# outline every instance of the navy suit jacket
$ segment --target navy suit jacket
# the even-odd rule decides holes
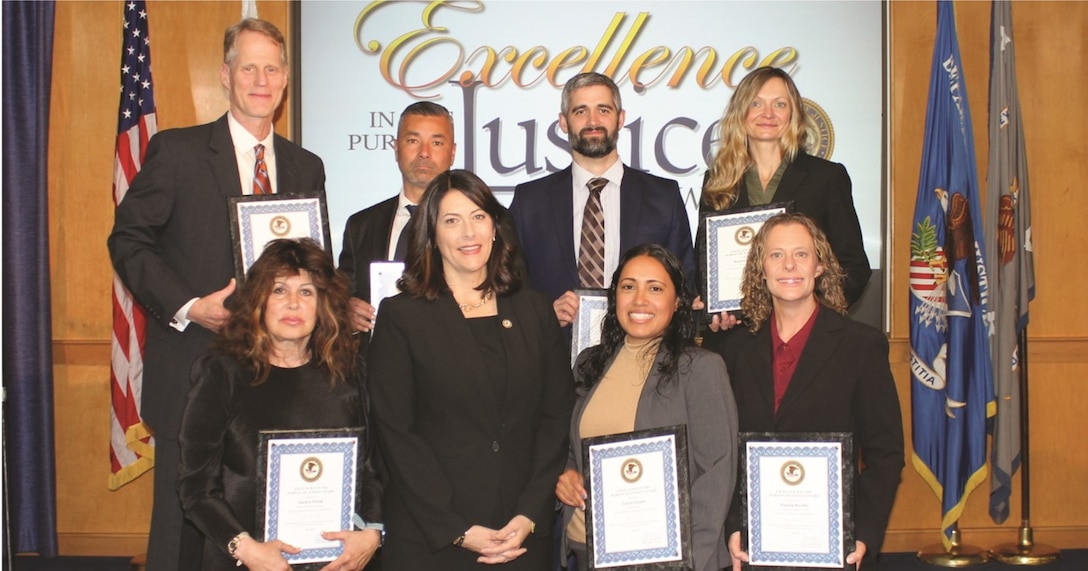
[[[572,167],[517,186],[510,210],[522,248],[532,287],[544,293],[552,300],[579,287],[573,223],[574,212]],[[677,182],[633,169],[625,165],[620,190],[620,256],[633,246],[649,243],[658,243],[670,250],[682,262],[689,284],[694,284],[695,260],[688,218]]]
[[[148,322],[144,361],[145,369],[141,413],[158,437],[176,440],[182,409],[190,386],[189,373],[193,360],[205,350],[215,334],[193,322],[182,333],[169,325],[176,312],[188,301],[220,290],[235,276],[228,203],[228,197],[242,195],[237,162],[226,114],[213,123],[159,132],[149,142],[143,166],[115,213],[115,224],[107,241],[112,263],[122,281],[147,312]],[[274,137],[278,194],[324,192],[325,173],[320,158],[279,136]]]
[[[898,395],[889,364],[889,346],[884,334],[867,325],[853,321],[826,307],[822,307],[776,414],[774,409],[773,350],[769,320],[753,335],[744,325],[704,337],[704,347],[718,353],[724,358],[730,377],[739,415],[740,432],[849,432],[854,434],[854,449],[860,460],[855,466],[865,466],[855,480],[855,537],[866,544],[867,552],[862,568],[874,569],[875,558],[880,550],[904,464],[904,435]],[[740,530],[742,516],[736,494],[727,519],[727,534]]]
[[[349,277],[351,296],[370,302],[370,277],[369,264],[373,261],[387,260],[392,228],[399,200],[399,194],[354,214],[347,221],[343,241],[343,246],[339,259],[339,268]]]

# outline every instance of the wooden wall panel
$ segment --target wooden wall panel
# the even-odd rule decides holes
[[[105,487],[109,473],[109,356],[111,273],[105,242],[113,222],[111,191],[117,118],[123,2],[57,2],[56,10],[49,167],[50,250],[51,254],[58,515],[58,536],[61,554],[132,555],[144,550],[150,517],[152,478],[147,474],[114,493]],[[212,121],[227,110],[227,102],[219,79],[223,30],[241,17],[241,2],[172,2],[151,0],[148,4],[154,81],[160,130]],[[287,32],[288,4],[284,2],[258,2],[259,14]],[[276,130],[286,135],[287,117],[279,117]]]
[[[109,386],[110,273],[105,241],[113,220],[109,201],[115,133],[122,2],[57,2],[49,191],[55,373],[59,535],[63,554],[136,554],[144,545],[150,509],[151,478],[146,476],[114,493],[106,490]],[[1088,393],[1082,386],[1088,376],[1088,310],[1080,290],[1088,271],[1069,254],[1088,252],[1088,232],[1083,231],[1088,195],[1080,188],[1088,177],[1088,140],[1083,136],[1088,88],[1088,2],[1015,2],[1013,6],[1020,86],[1030,164],[1039,296],[1033,305],[1031,326],[1033,522],[1037,539],[1063,547],[1088,547],[1088,496],[1068,493],[1083,486],[1076,475],[1088,472],[1088,455],[1069,451],[1088,437],[1084,415]],[[889,105],[891,146],[889,199],[892,362],[904,412],[909,451],[910,419],[906,261],[917,185],[936,15],[933,2],[891,2],[888,8],[891,20]],[[227,109],[218,75],[222,30],[240,16],[240,1],[174,2],[150,0],[155,85],[161,129],[212,121]],[[959,35],[974,122],[980,182],[985,189],[989,2],[956,2]],[[884,549],[907,552],[938,541],[939,502],[913,470],[908,460]],[[987,516],[988,485],[972,495],[962,521],[966,540],[984,546],[1014,540],[1020,499],[1017,487],[1009,523],[996,527]],[[260,14],[287,31],[287,3],[258,1]],[[277,120],[277,131],[286,135],[289,116]]]

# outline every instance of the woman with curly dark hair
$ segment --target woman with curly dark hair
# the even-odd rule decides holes
[[[608,291],[608,309],[602,324],[601,343],[582,352],[576,363],[576,384],[579,394],[570,428],[570,452],[566,469],[556,484],[556,495],[564,505],[565,545],[575,554],[580,571],[587,568],[583,473],[581,438],[682,424],[687,425],[692,511],[692,547],[696,571],[716,571],[730,564],[725,542],[724,523],[736,478],[737,440],[737,412],[726,369],[719,356],[695,347],[691,302],[680,261],[663,246],[652,244],[633,247],[620,260]]]
[[[211,351],[193,364],[193,383],[182,419],[180,432],[181,464],[178,490],[184,514],[204,533],[203,571],[226,571],[244,565],[251,570],[289,570],[284,553],[298,553],[298,549],[279,540],[260,542],[251,537],[263,523],[256,521],[257,462],[258,432],[271,429],[288,430],[359,427],[364,431],[357,478],[360,482],[354,512],[363,520],[359,530],[326,530],[323,539],[342,542],[343,552],[322,571],[357,571],[371,559],[381,542],[381,488],[374,467],[363,378],[363,366],[357,359],[357,340],[350,334],[347,279],[335,271],[331,256],[310,239],[270,241],[237,292],[228,323],[222,329]]]
[[[555,512],[552,485],[563,467],[567,447],[566,434],[574,394],[567,350],[550,302],[537,292],[522,288],[516,247],[502,230],[508,215],[483,181],[469,171],[455,170],[437,176],[425,190],[412,224],[405,272],[398,285],[403,293],[382,301],[370,349],[370,385],[376,427],[388,475],[383,512],[390,530],[382,553],[383,565],[393,569],[474,569],[501,563],[504,569],[551,570],[553,553],[550,531]]]
[[[843,292],[843,272],[824,233],[804,214],[786,213],[769,218],[756,235],[750,250],[742,280],[742,307],[748,328],[738,327],[704,338],[704,346],[722,355],[730,372],[742,432],[852,432],[859,471],[855,479],[854,529],[855,545],[848,546],[847,564],[874,570],[904,463],[904,437],[898,397],[889,363],[887,338],[878,330],[846,318],[846,301]],[[749,558],[741,538],[742,516],[735,498],[727,519],[728,545],[735,571]]]

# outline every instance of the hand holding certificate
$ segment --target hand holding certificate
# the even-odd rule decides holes
[[[694,563],[690,545],[691,529],[686,426],[676,426],[582,439],[588,497],[586,511],[586,543],[590,569],[625,568],[691,569]]]
[[[777,569],[817,568],[846,569],[847,549],[853,546],[852,496],[854,471],[851,436],[847,433],[742,433],[742,508],[746,513],[749,565]]]
[[[260,436],[261,500],[257,508],[263,515],[263,537],[265,541],[278,539],[299,549],[299,553],[286,553],[285,558],[292,564],[332,561],[343,552],[342,542],[323,538],[322,532],[352,529],[354,512],[360,429],[303,431],[261,431]]]

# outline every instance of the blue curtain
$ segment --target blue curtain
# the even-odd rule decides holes
[[[3,383],[5,390],[4,415],[4,456],[7,472],[6,531],[11,543],[4,547],[13,552],[35,552],[48,557],[57,556],[52,355],[47,196],[47,158],[54,15],[54,2],[3,2],[3,132],[2,136],[3,280]]]

